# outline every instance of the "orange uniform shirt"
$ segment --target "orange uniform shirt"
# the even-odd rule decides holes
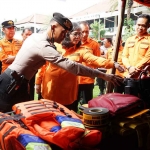
[[[92,51],[93,55],[98,56],[102,55],[100,54],[101,52],[100,53],[100,48],[98,42],[97,42],[94,40],[90,38],[88,38],[86,42],[87,43],[82,44],[82,46],[89,47],[91,50],[92,48]],[[94,83],[95,80],[89,77],[79,76],[78,81],[79,79],[79,84],[87,84]],[[90,65],[87,63],[83,62],[82,64],[89,67],[93,68],[94,67]]]
[[[122,59],[124,66],[127,68],[131,66],[138,67],[136,68],[143,69],[146,65],[150,64],[150,35],[146,34],[145,36],[141,37],[141,38],[136,35],[131,37],[127,39],[123,52]]]
[[[118,54],[118,58],[117,61],[122,67],[123,65],[122,60],[122,56],[123,48],[124,47],[120,46]],[[113,58],[114,53],[113,48],[109,48],[107,51],[106,55],[106,59],[112,60]],[[123,76],[124,74],[125,73],[120,73],[116,68],[116,70],[115,74],[121,76],[121,77],[125,77]],[[108,70],[107,73],[110,73],[110,70]]]
[[[75,75],[70,73],[65,70],[60,68],[53,64],[49,63],[46,68],[46,69],[41,70],[43,73],[43,77],[41,77],[41,73],[39,70],[36,76],[36,84],[42,84],[42,95],[44,99],[49,99],[55,101],[64,105],[68,105],[73,103],[77,98],[78,86],[78,76]],[[89,48],[81,47],[77,49],[71,48],[68,50],[62,49],[61,51],[59,47],[59,49],[60,53],[65,57],[69,59],[77,62],[80,63],[84,62],[91,66],[98,68],[99,67],[104,67],[109,68],[113,67],[113,61],[107,60],[103,58],[94,56]],[[43,81],[40,80],[42,79]]]
[[[11,64],[7,64],[4,62],[2,60],[8,57],[8,55],[16,56],[16,55],[21,47],[22,46],[22,42],[18,40],[14,39],[13,38],[12,42],[10,42],[6,39],[4,38],[0,40],[0,60],[2,61],[2,72],[6,71],[4,70]]]

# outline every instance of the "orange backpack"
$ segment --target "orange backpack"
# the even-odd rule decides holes
[[[89,146],[93,146],[97,145],[100,141],[102,136],[100,131],[96,130],[90,131],[89,129],[88,133],[81,120],[71,111],[62,105],[58,103],[52,101],[50,100],[42,99],[38,101],[30,101],[16,104],[13,106],[13,110],[14,110],[16,114],[22,114],[25,118],[21,119],[30,130],[31,131],[36,135],[49,142],[57,145],[62,148],[66,150],[75,150],[79,148]]]
[[[51,148],[45,141],[40,138],[36,136],[30,131],[21,127],[20,124],[13,120],[16,120],[21,119],[17,117],[19,116],[10,116],[3,113],[0,113],[0,149],[5,150],[25,150],[38,149],[42,148],[46,150],[51,150]]]

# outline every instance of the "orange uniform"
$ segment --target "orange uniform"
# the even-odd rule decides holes
[[[144,68],[144,67],[150,63],[150,37],[147,33],[145,36],[141,37],[141,38],[136,35],[131,37],[127,39],[123,52],[123,55],[122,60],[125,67],[128,68],[131,66],[133,66],[140,69]],[[138,78],[138,75],[137,76]]]
[[[42,97],[45,99],[49,99],[55,101],[64,105],[68,105],[73,103],[77,98],[78,86],[78,77],[70,73],[63,69],[57,67],[56,65],[49,63],[46,69],[44,69],[43,70],[43,77],[41,77],[41,73],[39,70],[36,76],[36,84],[42,84]],[[71,48],[66,50],[64,49],[61,50],[59,49],[64,57],[69,58],[69,59],[80,63],[84,62],[87,64],[96,68],[101,67],[112,68],[114,64],[114,62],[103,58],[94,56],[91,52],[93,51],[88,48],[84,47],[81,47],[77,49]],[[41,80],[42,78],[43,82]],[[44,71],[44,70],[45,70],[45,74]]]
[[[0,40],[0,59],[2,62],[2,72],[4,72],[4,71],[10,64],[4,62],[3,60],[7,58],[8,56],[9,55],[16,56],[16,55],[21,47],[22,46],[22,42],[18,40],[14,39],[13,38],[12,42],[10,42],[5,38],[4,38]]]
[[[83,44],[81,45],[85,47],[90,47],[88,48],[92,49],[92,51],[93,55],[98,56],[102,55],[100,54],[100,50],[98,42],[97,42],[94,40],[90,38],[88,38],[86,42]],[[94,79],[93,79],[89,77],[87,77],[79,76],[79,84],[87,84],[94,83]],[[82,63],[82,64],[89,67],[93,68],[93,66],[85,62]]]
[[[119,49],[117,62],[122,66],[123,66],[122,60],[122,56],[123,48],[124,47],[120,46]],[[109,48],[107,51],[106,55],[106,59],[112,60],[114,54],[112,53],[114,52],[113,49],[114,48]],[[124,77],[123,74],[125,73],[120,73],[116,68],[116,73],[115,74],[120,76],[123,77]],[[111,73],[109,71],[111,70],[108,70],[107,73]]]

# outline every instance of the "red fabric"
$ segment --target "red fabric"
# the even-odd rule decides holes
[[[126,94],[114,93],[110,93],[108,94],[107,94],[94,98],[88,102],[88,106],[89,108],[94,107],[100,107],[107,108],[110,112],[112,114],[116,114],[118,112],[119,114],[123,108],[127,108],[127,106],[132,106],[134,107],[138,105],[140,103],[135,103],[137,102],[141,102],[141,100],[137,97],[132,95]],[[135,104],[134,106],[130,104]]]
[[[148,0],[133,0],[143,5],[150,7],[150,1]]]

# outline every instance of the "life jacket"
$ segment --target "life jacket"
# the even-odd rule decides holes
[[[74,113],[62,105],[58,103],[52,101],[50,100],[42,99],[38,101],[30,101],[16,104],[13,106],[13,110],[14,110],[16,114],[21,114],[26,118],[21,118],[21,119],[28,128],[36,135],[47,141],[56,145],[57,145],[65,150],[76,150],[77,148],[81,148],[81,143],[83,147],[87,145],[91,145],[89,144],[90,142],[92,147],[93,145],[90,140],[94,141],[94,145],[97,145],[100,141],[102,136],[100,131],[97,130],[88,132],[87,131],[84,126],[82,120],[77,117]],[[94,132],[94,137],[93,135]]]
[[[30,131],[21,127],[21,125],[15,121],[13,120],[17,120],[19,119],[18,116],[10,116],[3,113],[0,113],[0,149],[5,150],[25,150],[38,149],[51,150],[50,144],[49,146],[45,141],[40,138],[36,136]]]

